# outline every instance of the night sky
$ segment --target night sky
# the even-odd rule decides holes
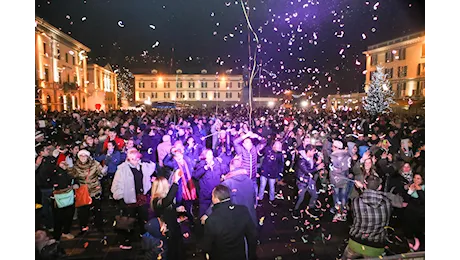
[[[229,69],[236,73],[242,73],[242,66],[248,66],[248,31],[245,17],[240,1],[204,0],[86,0],[37,1],[35,5],[36,14],[90,48],[90,61],[103,65],[110,63],[115,66],[125,66],[134,72],[149,71],[154,68],[166,74],[179,68],[186,73],[198,73],[202,69],[207,69],[209,73],[222,73]],[[369,45],[425,30],[425,12],[424,1],[406,0],[383,0],[379,1],[351,0],[292,0],[249,0],[249,19],[259,40],[259,47],[256,58],[258,66],[262,60],[262,95],[280,94],[288,88],[298,93],[309,90],[319,97],[339,91],[343,93],[363,91],[365,76],[365,57],[362,53]],[[257,46],[251,32],[251,50],[253,56]]]

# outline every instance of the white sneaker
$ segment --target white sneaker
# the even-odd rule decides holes
[[[69,240],[74,239],[74,236],[71,234],[70,233],[66,234],[63,233],[61,236],[61,237]]]

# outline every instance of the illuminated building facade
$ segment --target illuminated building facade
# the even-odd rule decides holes
[[[366,95],[366,93],[350,93],[352,94],[347,94],[339,95],[341,94],[332,95],[328,95],[326,105],[326,109],[329,110],[358,110],[362,108],[363,101]]]
[[[36,97],[36,108],[48,111],[61,111],[65,110],[70,111],[76,109],[87,109],[87,54],[90,49],[40,18],[35,16],[35,39]]]
[[[366,70],[365,91],[367,92],[373,74],[376,70],[376,65],[382,65],[391,83],[393,92],[395,93],[395,100],[398,106],[408,108],[409,105],[414,105],[423,103],[425,98],[425,32],[420,32],[370,46],[367,51],[363,52],[366,56]]]
[[[157,102],[176,102],[199,106],[204,104],[209,105],[215,104],[222,105],[232,105],[240,102],[242,93],[243,83],[243,75],[226,75],[207,74],[206,70],[201,71],[201,74],[183,74],[179,69],[176,74],[163,74],[159,73],[154,69],[151,74],[134,74],[135,82],[135,98],[136,104],[147,104]]]
[[[107,64],[104,68],[96,64],[90,64],[87,69],[88,73],[88,110],[95,110],[97,109],[106,111],[109,110],[113,110],[118,108],[117,103],[117,76],[109,64]]]

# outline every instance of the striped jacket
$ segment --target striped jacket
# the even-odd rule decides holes
[[[255,180],[256,179],[257,169],[257,157],[259,152],[264,148],[266,143],[266,139],[262,138],[257,146],[253,146],[250,151],[249,151],[242,146],[241,143],[244,139],[242,137],[238,137],[238,138],[234,140],[234,147],[236,151],[237,154],[242,156],[242,168],[246,170],[247,171],[250,178],[251,179]]]

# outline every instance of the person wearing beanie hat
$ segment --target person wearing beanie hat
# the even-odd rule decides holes
[[[335,207],[338,211],[334,217],[334,220],[346,221],[346,213],[344,212],[347,200],[348,195],[347,193],[349,170],[351,167],[351,157],[347,151],[343,149],[343,142],[334,139],[332,147],[330,171],[330,181],[333,186],[334,184],[334,191],[333,198],[335,203]]]
[[[80,226],[82,233],[90,230],[88,225],[90,216],[90,211],[92,208],[92,213],[95,218],[95,224],[98,231],[103,232],[102,228],[103,222],[101,208],[101,192],[102,192],[100,180],[105,174],[102,167],[99,162],[90,157],[90,152],[84,149],[78,152],[76,160],[73,167],[70,169],[70,173],[75,179],[75,183],[80,185],[87,184],[89,193],[92,199],[92,204],[79,207],[78,211],[78,217]]]

